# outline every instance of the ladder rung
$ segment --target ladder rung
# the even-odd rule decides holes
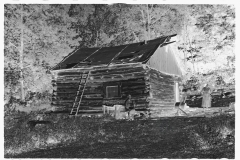
[[[84,89],[84,85],[86,84],[83,83],[81,84],[79,84],[79,86],[78,90],[83,90]]]
[[[76,103],[73,105],[78,105],[80,101],[79,100],[74,102]]]
[[[74,105],[78,105],[80,101],[76,101]]]
[[[82,74],[82,78],[87,78],[87,74],[83,75]]]
[[[80,88],[78,88],[77,93],[82,91],[83,90],[80,86]]]
[[[81,94],[78,94],[77,93],[76,98],[81,96]],[[81,92],[80,91],[80,93],[81,93]]]

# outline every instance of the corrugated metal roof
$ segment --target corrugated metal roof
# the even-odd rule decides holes
[[[139,62],[146,63],[160,45],[164,45],[165,44],[169,41],[171,37],[176,36],[176,34],[173,35],[160,37],[153,40],[147,41],[146,45],[144,42],[143,42],[124,45],[112,47],[92,48],[81,48],[76,50],[71,53],[66,57],[57,65],[52,69],[54,70],[73,68],[77,68],[83,66],[107,65],[111,63],[114,64],[130,63]]]

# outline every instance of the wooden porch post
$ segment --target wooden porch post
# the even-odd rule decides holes
[[[178,82],[174,82],[174,92],[175,102],[179,102],[180,101],[179,98],[179,86]]]

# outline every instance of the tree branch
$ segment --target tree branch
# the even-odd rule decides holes
[[[149,13],[151,13],[153,8],[153,4],[152,3],[151,8]]]
[[[154,24],[155,23],[165,16],[166,15],[162,15],[161,17],[156,20],[152,23],[150,24]],[[167,13],[170,9],[169,7],[168,10],[164,13]],[[152,19],[152,18],[151,17],[151,19]]]
[[[163,17],[165,16],[161,16],[161,17],[156,20],[150,24],[152,25],[158,21],[161,20],[162,17]]]
[[[132,31],[133,34],[135,38],[135,41],[136,39],[138,43],[139,41],[139,39],[136,35],[134,31]]]
[[[147,5],[147,27],[146,25],[148,32],[148,37],[147,35],[149,41],[150,39],[150,14],[148,8],[148,3]]]
[[[143,10],[141,10],[143,21],[143,23],[145,23],[145,19],[144,15]]]
[[[18,48],[21,48],[16,46],[12,43],[10,41],[8,46],[5,46],[8,48],[12,46],[15,47],[20,53],[20,49]]]

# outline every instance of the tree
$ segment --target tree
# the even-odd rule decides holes
[[[112,43],[124,44],[143,41],[153,39],[165,35],[174,34],[178,33],[181,29],[181,23],[180,19],[182,18],[175,5],[167,5],[145,4],[134,5],[126,4],[115,4],[111,7],[114,8],[118,16],[118,24],[120,24],[119,31],[114,39]]]
[[[183,52],[185,56],[184,57],[184,61],[191,61],[193,68],[193,73],[195,72],[195,68],[198,63],[210,63],[215,62],[216,68],[219,68],[219,66],[224,66],[226,62],[223,62],[219,60],[216,61],[216,57],[221,56],[230,56],[230,55],[234,56],[234,51],[233,53],[235,35],[234,28],[235,28],[234,19],[234,7],[227,5],[189,5],[181,12],[184,13],[185,11],[185,17],[183,23],[184,27],[181,33],[181,38],[178,49]],[[221,62],[218,65],[217,62]]]
[[[23,89],[26,91],[37,92],[42,92],[45,90],[49,90],[51,78],[45,73],[52,66],[62,59],[62,56],[67,55],[72,50],[70,47],[79,44],[75,42],[79,39],[72,40],[73,31],[69,29],[68,20],[72,20],[68,18],[67,9],[68,5],[15,5],[9,4],[5,6],[5,17],[4,21],[5,31],[5,46],[4,50],[5,56],[5,86],[11,89],[14,96],[18,95],[19,86],[11,86],[17,83],[12,82],[22,80],[26,84]],[[14,77],[18,79],[9,78],[10,74]]]
[[[119,16],[119,8],[110,6],[109,5],[99,4],[94,4],[90,5],[71,5],[69,12],[71,17],[77,20],[71,24],[73,25],[70,27],[75,30],[76,30],[77,33],[75,37],[82,37],[82,41],[79,41],[81,47],[96,47],[109,46],[113,45],[112,40],[114,40],[119,33],[120,31],[121,26],[118,18]]]

